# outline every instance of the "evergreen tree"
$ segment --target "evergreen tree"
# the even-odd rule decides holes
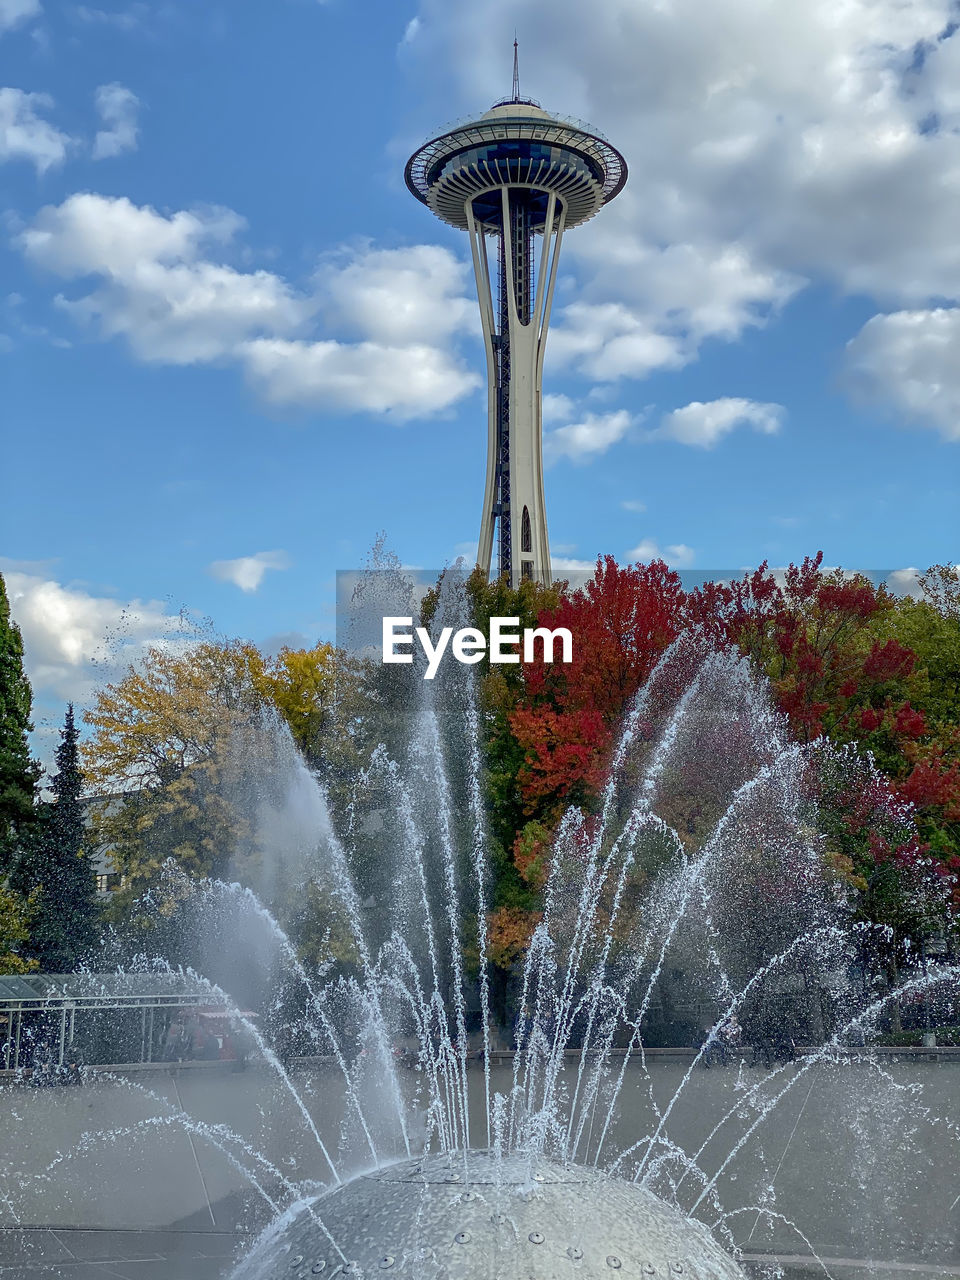
[[[0,883],[10,871],[19,840],[32,823],[39,767],[31,757],[27,736],[32,727],[30,717],[32,697],[31,688],[23,669],[23,646],[19,629],[11,618],[4,580],[0,574]]]
[[[42,814],[31,839],[26,842],[12,881],[22,894],[30,896],[31,937],[28,950],[45,972],[71,972],[86,956],[95,940],[97,908],[95,873],[84,845],[85,833],[82,774],[79,761],[78,736],[72,703],[67,710],[56,757],[56,773],[49,782],[54,799],[42,805]]]

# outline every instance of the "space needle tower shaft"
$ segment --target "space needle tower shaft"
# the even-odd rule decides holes
[[[563,232],[589,219],[621,190],[626,180],[626,162],[606,140],[582,124],[546,113],[537,103],[520,97],[515,41],[513,95],[483,114],[426,143],[408,161],[405,176],[408,188],[442,220],[469,233],[487,363],[488,437],[483,505],[477,563],[490,576],[496,549],[496,576],[506,577],[514,588],[524,579],[550,584],[551,566],[543,482],[542,389],[544,355]]]

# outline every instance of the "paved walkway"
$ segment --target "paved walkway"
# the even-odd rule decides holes
[[[66,1280],[218,1280],[228,1274],[245,1237],[237,1232],[87,1230],[83,1229],[0,1229],[0,1276],[5,1280],[51,1280],[56,1277]]]
[[[83,1229],[0,1229],[0,1277],[4,1280],[176,1280],[227,1280],[234,1260],[249,1238],[241,1232],[87,1230]],[[748,1254],[743,1261],[748,1274],[762,1275],[769,1266],[781,1266],[787,1280],[806,1280],[812,1273],[822,1276],[824,1266],[838,1280],[951,1280],[960,1276],[960,1267],[877,1260],[825,1257],[819,1261],[799,1255]]]
[[[259,1178],[273,1199],[282,1201],[281,1175],[296,1182],[325,1179],[329,1174],[291,1096],[273,1073],[252,1064],[244,1073],[205,1063],[203,1068],[158,1068],[112,1079],[99,1074],[85,1089],[0,1088],[0,1277],[4,1280],[62,1276],[69,1280],[222,1280],[239,1245],[273,1215],[215,1140],[228,1129],[242,1138],[248,1149],[232,1148],[247,1164],[259,1153],[274,1167],[259,1166]],[[767,1082],[786,1093],[720,1180],[718,1190],[736,1236],[748,1251],[781,1257],[792,1280],[808,1280],[809,1272],[798,1233],[753,1211],[772,1180],[778,1209],[812,1241],[837,1280],[918,1280],[960,1276],[960,1147],[943,1118],[960,1116],[958,1057],[922,1058],[900,1051],[880,1069],[852,1062],[800,1075],[800,1063],[775,1077],[741,1064],[693,1074],[670,1118],[670,1136],[689,1152],[708,1142],[704,1167],[716,1170],[760,1112],[750,1092]],[[629,1078],[609,1140],[622,1149],[656,1128],[651,1091],[661,1112],[685,1077],[690,1058],[661,1056],[647,1077]],[[348,1115],[334,1066],[300,1064],[294,1076],[307,1108],[334,1152]],[[482,1073],[475,1066],[479,1086],[471,1091],[471,1129],[483,1140]],[[389,1108],[374,1094],[364,1098],[374,1125],[387,1125]],[[505,1092],[512,1084],[511,1064],[492,1065],[492,1087]],[[709,1141],[711,1129],[725,1113],[730,1116],[719,1138]],[[917,1085],[930,1122],[914,1114]],[[401,1072],[403,1086],[416,1087],[417,1072]],[[575,1085],[576,1065],[570,1064],[568,1086]]]

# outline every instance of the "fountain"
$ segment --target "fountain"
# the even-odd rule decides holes
[[[597,813],[568,810],[555,836],[539,919],[507,1002],[514,1012],[511,1052],[497,1043],[486,959],[491,851],[482,796],[481,723],[470,667],[450,666],[431,684],[407,668],[382,698],[385,728],[354,786],[334,804],[280,729],[272,725],[259,786],[246,798],[271,886],[323,887],[332,934],[350,940],[320,975],[306,968],[281,928],[251,889],[215,881],[196,883],[171,867],[143,910],[207,940],[195,963],[220,1001],[231,1000],[256,1058],[278,1079],[294,1125],[318,1157],[271,1158],[228,1125],[199,1123],[180,1104],[126,1083],[160,1113],[87,1140],[87,1145],[173,1125],[220,1151],[269,1207],[269,1221],[234,1271],[234,1280],[337,1275],[544,1277],[560,1274],[737,1280],[742,1248],[775,1229],[810,1258],[817,1250],[776,1201],[804,1112],[835,1105],[836,1090],[823,1074],[870,1062],[870,1089],[905,1126],[937,1125],[951,1145],[956,1131],[863,1048],[896,1000],[930,992],[955,999],[957,971],[911,972],[895,990],[865,986],[857,961],[869,929],[850,920],[842,887],[827,876],[810,769],[864,767],[794,743],[744,662],[688,635],[664,654],[625,719]],[[812,1048],[800,1059],[782,1055],[753,1073],[739,1058],[726,1073],[708,1072],[726,1025],[790,1006]],[[663,1090],[651,1047],[658,1026],[677,1029],[677,990],[713,1029],[693,1028],[694,1047]],[[284,977],[262,1026],[241,1014],[236,959],[253,953]],[[336,1122],[323,1120],[280,1046],[285,1034],[301,1058],[319,1059],[338,1100]],[[783,1151],[764,1146],[771,1119],[799,1103]],[[434,626],[463,614],[456,582],[445,585]],[[745,1198],[736,1189],[747,1159],[758,1165]],[[948,1226],[933,1241],[939,1250],[957,1248]],[[223,939],[244,939],[223,964]],[[853,1146],[870,1141],[857,1119]],[[640,1117],[630,1131],[620,1112]]]
[[[577,1276],[587,1280],[610,1280],[611,1275],[706,1280],[742,1280],[743,1272],[698,1222],[686,1219],[645,1188],[578,1165],[563,1165],[545,1159],[470,1150],[465,1160],[461,1153],[402,1162],[355,1179],[312,1205],[323,1216],[322,1230],[305,1209],[271,1231],[235,1273],[235,1280],[264,1280],[329,1274],[341,1267],[344,1274],[383,1275],[439,1280],[449,1277],[530,1277]],[[336,1241],[349,1242],[349,1256],[343,1255]]]

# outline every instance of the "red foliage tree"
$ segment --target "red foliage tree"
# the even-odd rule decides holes
[[[850,723],[850,715],[882,687],[904,679],[912,670],[914,655],[891,639],[883,645],[873,641],[870,626],[894,605],[892,595],[861,577],[846,578],[839,571],[822,571],[822,552],[786,569],[781,584],[765,563],[733,584],[709,583],[690,596],[689,618],[719,643],[732,643],[770,678],[778,705],[788,716],[799,740],[810,741]]]
[[[686,596],[679,578],[663,561],[620,567],[611,555],[598,559],[594,578],[583,588],[562,599],[557,609],[540,613],[538,626],[568,628],[573,638],[573,662],[566,664],[535,662],[525,668],[525,705],[513,712],[510,721],[512,731],[524,749],[526,759],[518,777],[527,813],[550,817],[569,802],[586,803],[601,784],[616,723],[664,650],[676,637],[683,625]]]
[[[917,653],[894,638],[876,638],[897,605],[894,596],[863,577],[822,570],[822,553],[786,570],[781,584],[765,565],[733,584],[708,584],[690,597],[689,616],[718,642],[734,644],[769,678],[777,705],[788,716],[795,737],[808,742],[825,735],[838,742],[854,742],[861,751],[869,751],[884,772],[890,796],[913,804],[921,828],[955,822],[960,814],[960,767],[929,725],[925,713],[911,704],[910,696],[917,665]],[[927,859],[932,850],[919,837],[897,851],[899,861]],[[958,861],[947,846],[935,851],[941,870],[956,871]],[[881,849],[865,821],[861,837],[879,859]]]

